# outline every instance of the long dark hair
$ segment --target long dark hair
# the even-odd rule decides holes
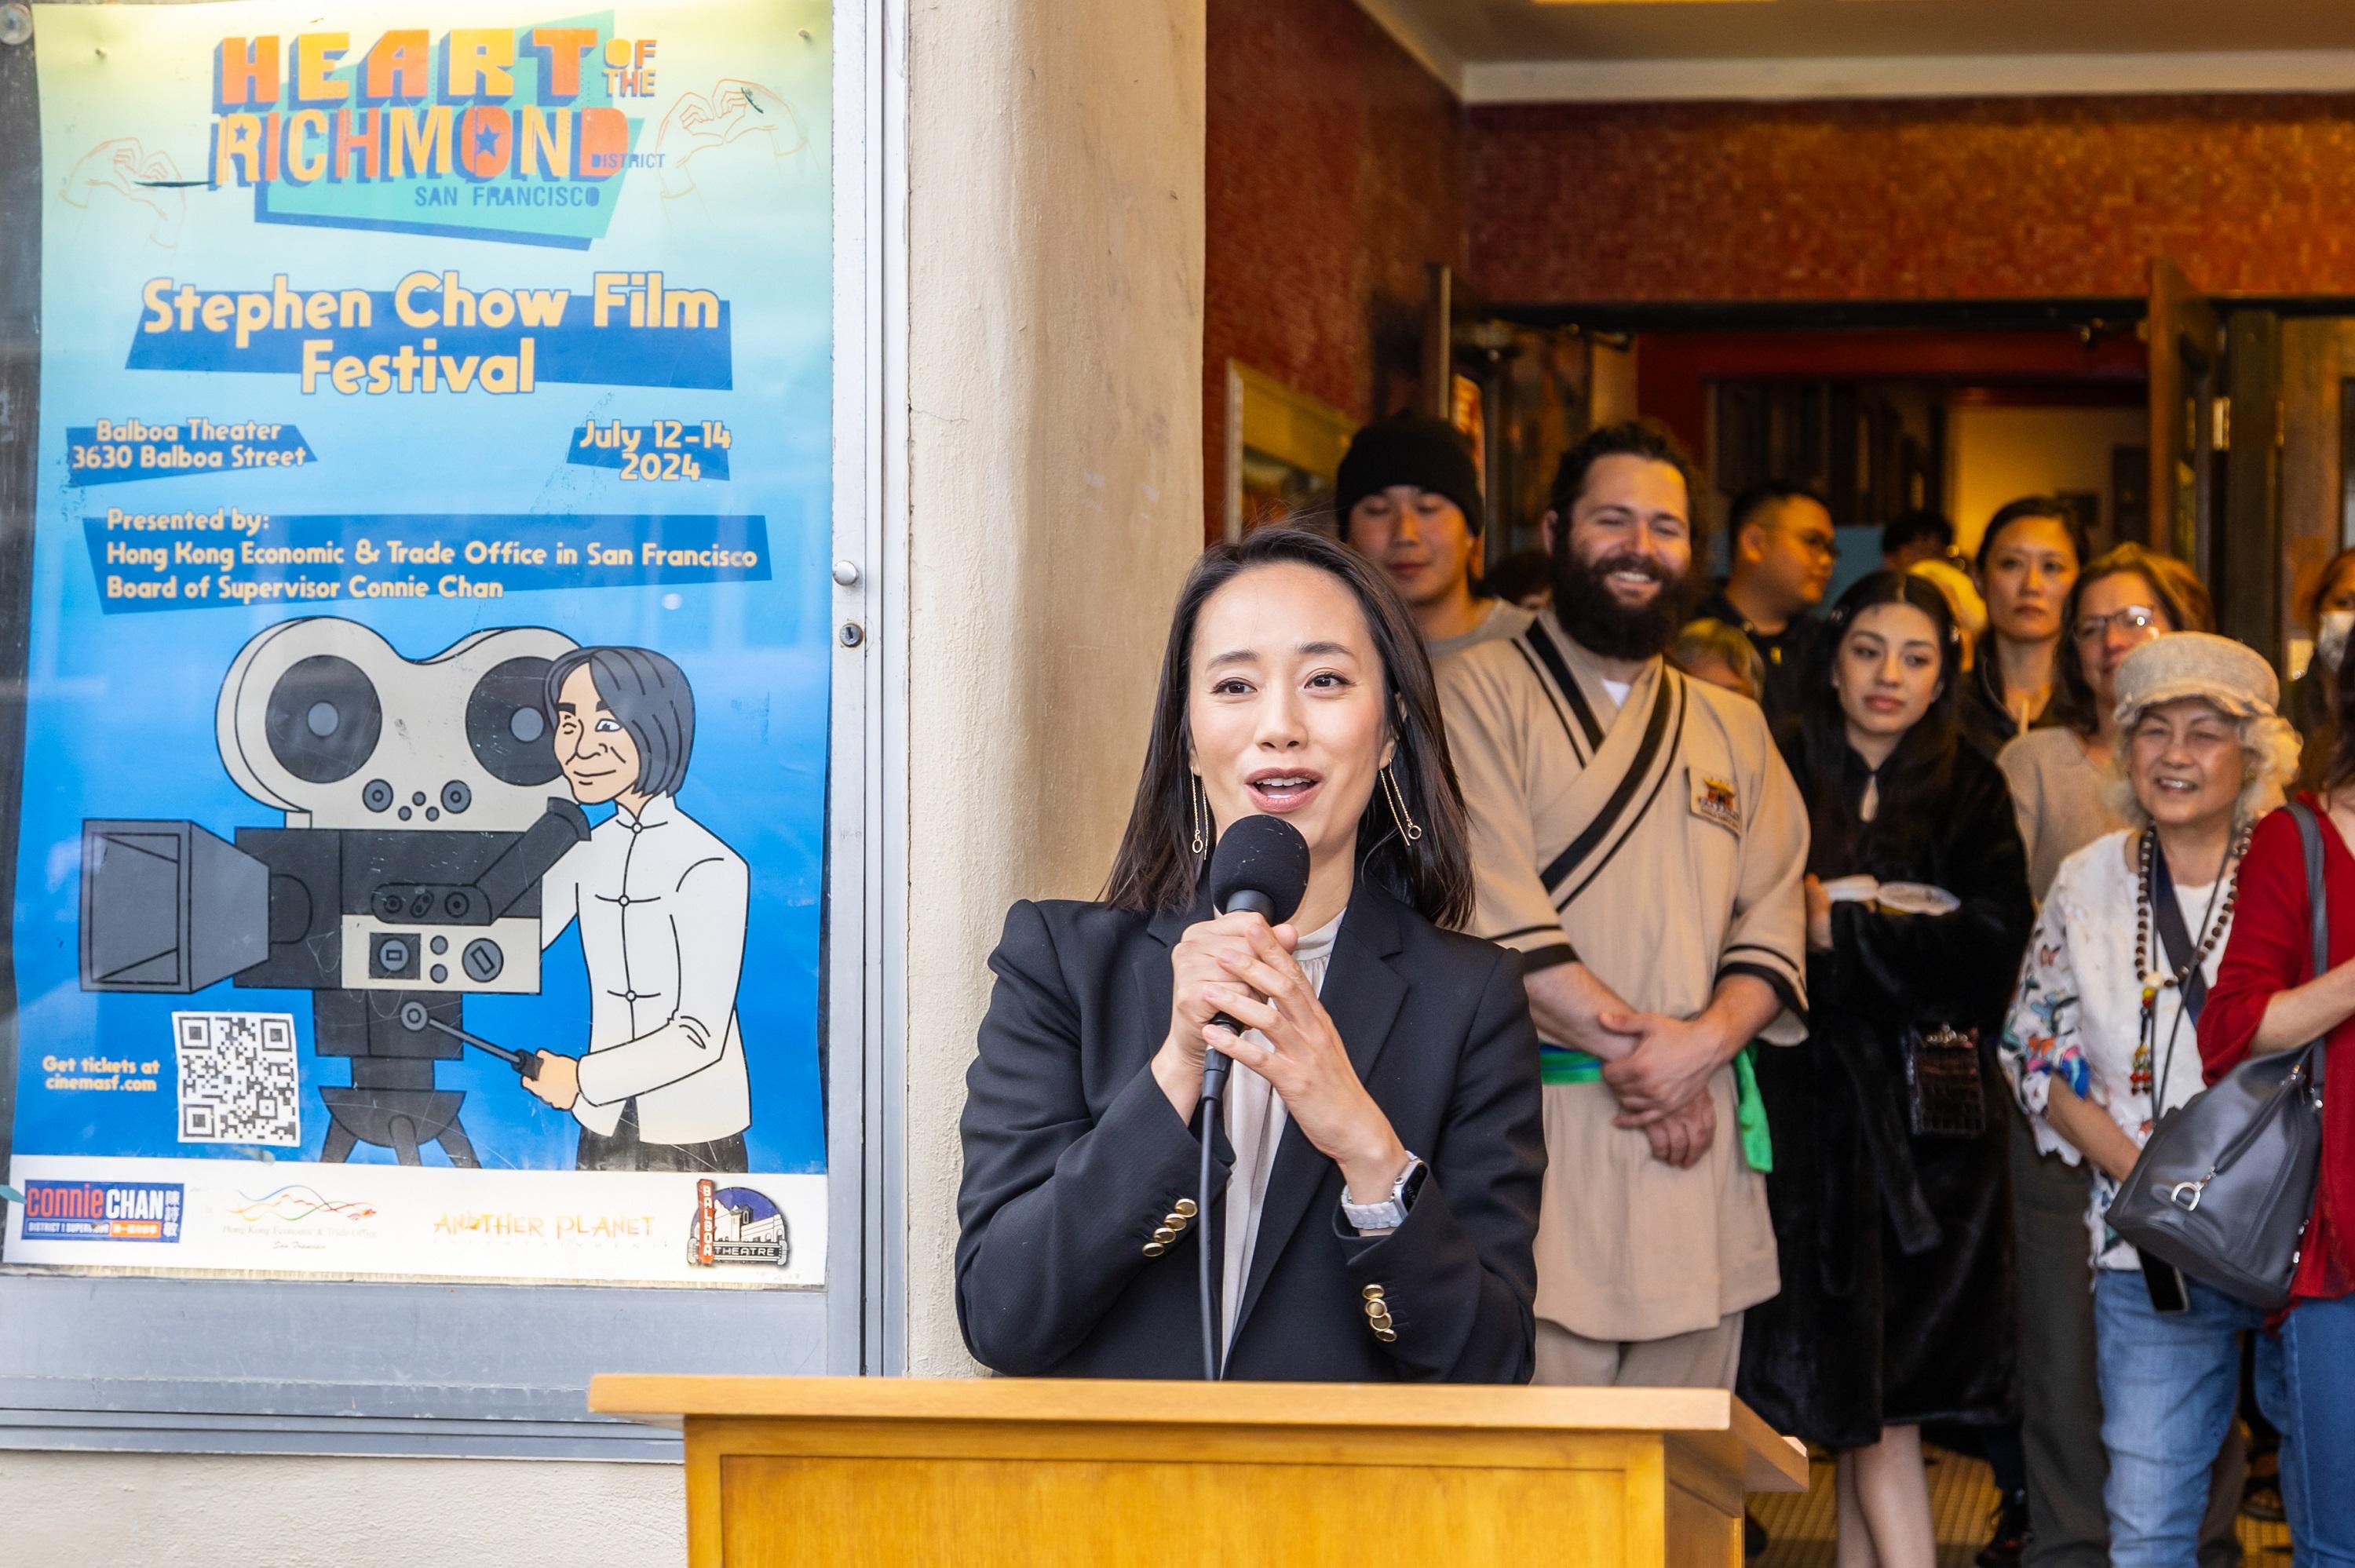
[[[1952,772],[1958,747],[1961,635],[1948,599],[1935,585],[1920,577],[1884,568],[1873,571],[1852,585],[1839,599],[1813,648],[1807,693],[1790,760],[1811,817],[1810,870],[1819,874],[1838,874],[1858,869],[1846,862],[1861,833],[1850,777],[1847,718],[1831,677],[1846,636],[1860,612],[1881,604],[1905,604],[1923,613],[1934,625],[1940,647],[1940,688],[1920,720],[1903,735],[1879,771],[1876,838],[1927,829],[1925,807]]]
[[[2098,736],[2101,724],[2095,696],[2084,670],[2075,630],[2085,594],[2092,586],[2115,576],[2132,575],[2141,577],[2151,589],[2156,608],[2169,616],[2170,631],[2213,631],[2214,626],[2213,599],[2192,569],[2180,561],[2131,542],[2115,546],[2083,567],[2065,601],[2062,615],[2062,639],[2058,659],[2060,681],[2050,707],[2054,717],[2084,738]]]
[[[1208,858],[1192,851],[1188,705],[1194,634],[1201,607],[1218,588],[1257,567],[1293,563],[1323,571],[1350,588],[1365,618],[1383,673],[1383,705],[1396,748],[1391,769],[1422,836],[1409,842],[1400,834],[1378,782],[1359,821],[1357,872],[1440,926],[1461,927],[1469,919],[1473,900],[1468,821],[1447,748],[1431,664],[1411,616],[1380,569],[1356,552],[1318,533],[1289,525],[1255,529],[1239,542],[1214,544],[1198,559],[1178,596],[1165,651],[1144,767],[1128,822],[1101,898],[1114,906],[1148,915],[1192,907]]]

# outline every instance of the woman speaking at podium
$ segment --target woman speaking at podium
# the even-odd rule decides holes
[[[1535,1235],[1543,1156],[1536,1039],[1515,954],[1453,931],[1473,896],[1465,813],[1445,747],[1431,668],[1407,613],[1375,567],[1342,546],[1306,531],[1273,527],[1206,551],[1181,590],[1165,654],[1144,772],[1103,900],[1017,903],[989,963],[996,980],[968,1080],[956,1270],[959,1320],[972,1355],[1004,1373],[1123,1378],[1201,1377],[1207,1347],[1198,1272],[1206,1247],[1224,1376],[1261,1380],[1525,1382],[1532,1370]],[[1306,893],[1284,924],[1212,908],[1209,872],[1222,829],[1259,814],[1283,818],[1306,841]],[[1217,1126],[1200,1113],[1206,1047],[1233,1061]],[[1197,1185],[1203,1136],[1212,1139],[1210,1190]]]

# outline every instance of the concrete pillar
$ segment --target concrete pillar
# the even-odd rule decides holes
[[[1014,898],[1093,895],[1108,866],[1142,764],[1148,706],[1170,603],[1200,537],[1205,26],[1203,0],[966,0],[912,11],[909,53],[910,741],[906,1050],[907,1364],[920,1375],[973,1372],[955,1323],[952,1269],[964,1074],[990,986],[984,962]]]

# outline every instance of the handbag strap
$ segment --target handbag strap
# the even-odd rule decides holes
[[[2186,923],[2165,850],[2155,845],[2150,849],[2154,924],[2169,964],[2185,971],[2179,989],[2183,1010],[2196,1028],[2209,990],[2200,954]],[[2216,890],[2211,890],[2210,913],[2213,909]],[[2203,912],[2203,926],[2209,916]]]
[[[2181,1004],[2169,1030],[2166,1049],[2151,1090],[2153,1118],[2166,1112],[2165,1095],[2171,1079],[2176,1044],[2187,1017],[2196,1031],[2209,990],[2200,954],[2187,927],[2166,852],[2154,842],[2149,843],[2151,897],[2154,923],[2168,963],[2184,973],[2178,991]],[[2217,898],[2235,871],[2229,863],[2221,868],[2200,919],[2205,930],[2215,910]],[[2147,1031],[2154,1025],[2155,1019],[2147,1012],[2142,1024]]]
[[[2312,808],[2302,800],[2291,802],[2290,810],[2301,835],[2307,877],[2310,920],[2311,979],[2318,979],[2328,971],[2328,915],[2324,880],[2324,848],[2320,819]],[[2322,1085],[2327,1056],[2327,1033],[2318,1037],[2303,1048],[2308,1057],[2311,1080],[2318,1089]]]

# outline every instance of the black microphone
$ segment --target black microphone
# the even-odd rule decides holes
[[[1302,833],[1282,818],[1256,815],[1242,818],[1220,833],[1209,872],[1213,907],[1221,915],[1241,911],[1257,912],[1273,927],[1292,918],[1305,897],[1309,875],[1310,853]],[[1199,1184],[1203,1208],[1198,1266],[1198,1288],[1201,1313],[1205,1379],[1217,1382],[1223,1373],[1212,1285],[1214,1263],[1209,1244],[1209,1174],[1215,1122],[1231,1061],[1216,1049],[1205,1049],[1201,1096],[1202,1127]],[[1211,1020],[1241,1035],[1244,1026],[1223,1012]]]
[[[1220,915],[1246,911],[1259,913],[1272,927],[1291,918],[1305,897],[1311,866],[1308,846],[1299,831],[1281,817],[1256,815],[1242,818],[1220,833],[1209,872],[1212,905]],[[1210,1049],[1205,1053],[1203,1098],[1216,1100],[1222,1091],[1231,1062],[1223,1054]],[[1241,1034],[1245,1027],[1223,1012],[1211,1021]]]

